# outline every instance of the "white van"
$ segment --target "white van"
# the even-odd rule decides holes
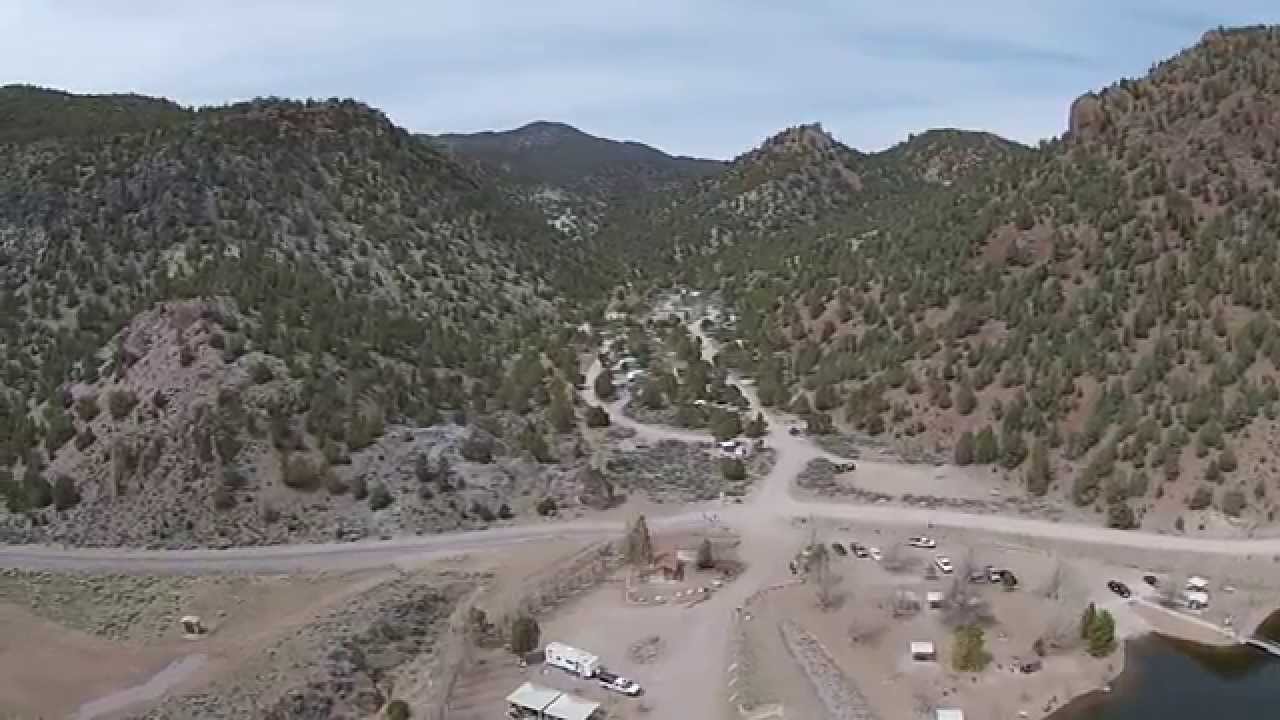
[[[598,657],[585,651],[557,642],[547,643],[545,650],[545,663],[586,678],[594,677],[600,671],[600,662]]]

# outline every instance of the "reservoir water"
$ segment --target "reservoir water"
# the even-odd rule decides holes
[[[1112,693],[1098,693],[1077,699],[1052,715],[1050,720],[1271,720],[1280,718],[1280,658],[1250,647],[1216,648],[1160,636],[1149,636],[1127,643],[1125,669],[1114,685]],[[1280,632],[1280,612],[1260,627],[1259,635],[1274,639]]]

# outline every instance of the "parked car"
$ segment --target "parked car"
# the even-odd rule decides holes
[[[937,547],[937,543],[935,540],[925,536],[916,536],[908,539],[908,543],[911,547],[918,548],[931,549]]]
[[[841,463],[834,466],[836,474],[837,473],[853,472],[856,468],[856,465],[851,462],[847,463]]]
[[[801,431],[798,427],[791,427],[789,430],[789,434],[793,436],[799,436]]]
[[[954,572],[954,565],[949,557],[940,555],[935,558],[934,564],[942,574],[950,574]]]
[[[851,543],[851,549],[854,556],[858,558],[865,558],[869,557],[869,553],[868,548],[860,544],[855,543]]]
[[[832,549],[840,556],[844,556],[848,554],[845,546],[838,542],[833,542],[831,545]]]
[[[987,583],[991,581],[989,571],[983,570],[974,570],[969,573],[968,581],[971,583]]]
[[[1123,598],[1129,598],[1132,594],[1131,590],[1124,583],[1114,580],[1112,580],[1107,582],[1107,587],[1115,594]]]
[[[876,561],[880,561],[883,557],[882,553],[879,548],[873,547],[868,547],[867,550],[868,556],[872,559]]]
[[[1007,587],[1011,588],[1018,586],[1018,580],[1016,576],[1011,570],[995,568],[991,566],[988,566],[984,569],[988,576],[988,582],[995,584],[1002,584]]]
[[[600,686],[606,689],[626,695],[631,696],[636,696],[642,693],[642,688],[635,682],[626,678],[607,671],[601,670],[597,675]]]
[[[1158,579],[1155,575],[1149,574],[1143,575],[1143,581],[1147,584],[1152,587],[1158,587],[1159,583]]]

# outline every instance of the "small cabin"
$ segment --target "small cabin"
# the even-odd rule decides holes
[[[936,648],[932,642],[924,641],[915,641],[910,643],[910,652],[912,660],[919,662],[933,662],[937,660]]]
[[[937,609],[942,607],[944,603],[944,594],[936,591],[931,591],[926,594],[927,606],[932,609]]]

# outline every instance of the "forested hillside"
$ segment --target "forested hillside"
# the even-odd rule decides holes
[[[315,474],[376,440],[387,423],[426,425],[492,402],[521,411],[541,373],[522,372],[518,390],[508,389],[511,361],[527,350],[545,346],[562,355],[584,308],[610,285],[597,260],[444,155],[360,103],[263,101],[185,114],[185,122],[151,121],[159,101],[137,101],[145,116],[117,122],[113,136],[76,132],[83,120],[65,118],[41,138],[0,145],[0,426],[0,487],[12,510],[74,505],[82,497],[104,500],[106,477],[131,476],[133,492],[197,483],[196,498],[251,486],[263,458],[241,464],[241,451],[257,437],[269,438],[284,466],[294,458],[317,465]],[[139,472],[142,451],[162,427],[172,442],[155,453],[176,453],[191,461],[171,465],[156,457],[148,473]],[[63,115],[117,113],[117,98],[75,98]],[[35,99],[19,115],[36,117],[62,96],[24,90]]]
[[[717,291],[737,321],[715,330],[744,340],[718,362],[756,375],[762,400],[805,415],[813,432],[851,431],[882,438],[916,455],[992,468],[1022,481],[1027,491],[1095,509],[1112,526],[1186,530],[1225,517],[1274,522],[1280,474],[1270,459],[1280,406],[1280,331],[1273,316],[1280,299],[1280,30],[1218,30],[1147,74],[1080,97],[1064,114],[1065,135],[1033,149],[981,132],[933,129],[877,154],[849,149],[815,124],[788,128],[726,165],[597,138],[557,123],[535,123],[511,132],[429,138],[412,135],[357,101],[266,101],[196,110],[138,96],[78,96],[21,86],[0,88],[0,492],[29,539],[35,527],[72,542],[142,542],[281,541],[330,528],[269,530],[264,498],[325,489],[327,518],[349,517],[348,491],[399,530],[464,526],[533,486],[573,494],[583,457],[569,383],[577,380],[577,352],[595,349],[580,328],[610,301],[680,284]],[[560,473],[497,471],[461,494],[440,448],[451,458],[486,467],[496,454],[540,467],[568,459]],[[648,384],[650,405],[691,417],[708,388],[685,391],[665,379]],[[166,517],[184,497],[215,510],[178,524],[111,525],[121,516]],[[402,459],[427,490],[374,493],[367,479],[398,473]],[[430,426],[434,455],[416,449]],[[407,427],[398,447],[386,427]],[[415,495],[390,517],[383,507]]]
[[[1029,493],[1059,492],[1081,505],[1098,507],[1117,527],[1137,524],[1152,509],[1150,525],[1183,525],[1181,510],[1214,507],[1228,514],[1272,520],[1276,480],[1270,436],[1277,411],[1280,334],[1272,315],[1280,297],[1275,236],[1280,227],[1280,126],[1280,32],[1272,27],[1210,32],[1201,43],[1135,80],[1126,80],[1074,102],[1066,136],[1034,152],[1015,152],[961,181],[864,207],[860,214],[823,218],[815,227],[723,252],[690,276],[705,282],[716,276],[738,310],[740,334],[750,339],[756,356],[733,359],[761,374],[761,395],[875,435],[890,435],[965,463],[993,463],[1024,476]]]

